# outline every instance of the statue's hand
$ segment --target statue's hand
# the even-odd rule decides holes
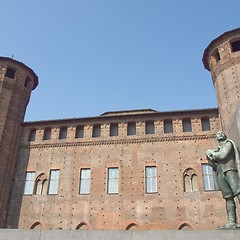
[[[206,151],[206,158],[209,160],[213,160],[213,150],[210,149]]]

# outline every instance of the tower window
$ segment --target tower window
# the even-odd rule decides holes
[[[67,127],[61,127],[60,130],[59,135],[59,139],[66,139],[67,137]]]
[[[43,140],[50,140],[51,136],[51,128],[46,128],[45,130],[44,128]]]
[[[101,125],[99,124],[95,125],[93,125],[92,133],[92,137],[100,137],[101,135]]]
[[[129,122],[127,126],[127,135],[136,135],[136,123],[134,122]]]
[[[186,118],[188,119],[183,119],[182,122],[183,132],[191,132],[192,131],[191,120],[190,118]]]
[[[202,118],[201,119],[202,131],[209,131],[210,129],[210,122],[208,117],[204,117]]]
[[[235,52],[240,51],[240,41],[236,41],[231,43],[232,48],[232,52]]]
[[[154,134],[155,132],[154,121],[146,121],[145,124],[145,134]]]
[[[212,60],[216,62],[218,62],[220,59],[220,55],[218,50],[217,50],[213,52],[212,56]]]
[[[172,121],[170,118],[169,120],[165,120],[164,123],[164,133],[173,133],[173,126]]]
[[[29,133],[28,140],[29,141],[35,141],[36,135],[36,129],[31,129]]]
[[[84,126],[78,126],[76,127],[75,138],[83,138],[84,136]]]
[[[16,70],[8,67],[6,71],[5,76],[6,77],[13,79],[14,79]]]
[[[110,136],[118,136],[118,124],[117,123],[114,123],[110,124]]]
[[[28,88],[30,88],[31,84],[31,78],[29,77],[28,76],[25,80],[24,86]]]

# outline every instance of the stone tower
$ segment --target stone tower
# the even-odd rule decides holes
[[[0,57],[0,227],[4,227],[5,220],[7,212],[7,206],[11,189],[12,181],[15,168],[21,130],[21,123],[23,122],[26,108],[30,98],[31,91],[37,87],[38,83],[38,78],[34,71],[22,63],[10,58]]]
[[[239,28],[224,33],[212,41],[205,50],[203,57],[203,63],[205,68],[211,72],[213,82],[216,92],[222,128],[224,131],[228,131],[229,125],[239,103],[240,93],[240,28]]]

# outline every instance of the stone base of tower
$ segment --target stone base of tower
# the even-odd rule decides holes
[[[103,231],[91,230],[87,231],[81,230],[46,230],[42,231],[32,230],[22,230],[18,229],[14,230],[6,229],[0,229],[0,239],[9,240],[15,239],[16,240],[37,240],[35,239],[44,240],[68,240],[66,239],[77,240],[81,239],[88,240],[151,240],[161,239],[168,240],[188,240],[192,239],[197,240],[207,239],[216,240],[240,240],[240,230],[196,230],[182,231],[180,230],[176,231],[156,230],[134,231]]]
[[[240,101],[238,105],[238,106],[234,114],[228,127],[227,134],[228,137],[234,141],[237,145],[239,150],[240,150]]]

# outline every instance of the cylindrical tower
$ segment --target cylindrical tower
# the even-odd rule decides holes
[[[220,36],[213,40],[204,51],[203,60],[204,67],[211,72],[212,78],[216,93],[218,102],[219,112],[223,130],[227,131],[230,121],[233,116],[237,106],[239,102],[240,94],[240,28],[239,28],[224,33]]]
[[[7,212],[7,206],[11,189],[11,186],[15,169],[17,151],[18,149],[21,130],[21,123],[23,122],[26,108],[30,98],[31,91],[37,87],[38,83],[38,78],[34,71],[21,62],[5,57],[0,57],[0,227],[4,227],[5,220]]]

